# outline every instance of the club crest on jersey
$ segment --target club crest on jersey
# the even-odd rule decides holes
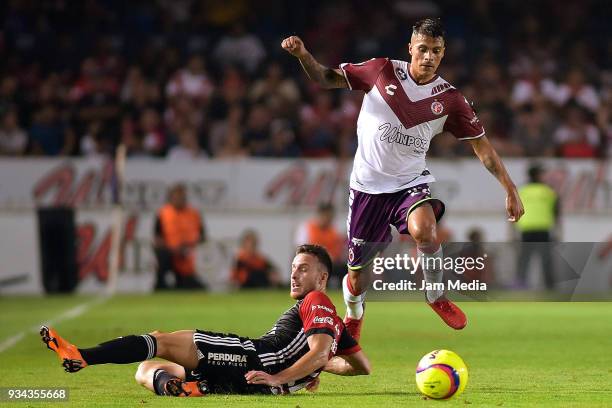
[[[444,109],[444,107],[442,103],[438,101],[434,101],[431,105],[431,109],[432,111],[435,115],[439,115],[443,113]]]
[[[395,70],[395,71],[397,75],[400,79],[401,80],[405,80],[407,79],[407,75],[405,71],[402,68],[398,67]]]

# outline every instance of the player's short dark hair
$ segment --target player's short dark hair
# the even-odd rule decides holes
[[[313,244],[304,244],[297,247],[296,255],[304,253],[309,254],[314,256],[318,259],[320,263],[324,265],[327,270],[328,274],[331,275],[333,266],[331,258],[329,254],[325,248],[321,246]]]
[[[413,34],[419,34],[424,35],[435,38],[441,37],[446,43],[445,35],[446,36],[443,24],[439,18],[426,18],[418,21],[414,24],[413,29]]]

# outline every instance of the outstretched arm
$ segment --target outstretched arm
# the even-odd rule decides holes
[[[279,386],[305,377],[325,366],[329,359],[329,354],[333,339],[330,335],[321,333],[309,336],[307,340],[310,350],[292,365],[284,370],[273,375],[262,371],[249,371],[245,376],[248,384],[262,384],[272,386]]]
[[[292,36],[283,40],[281,44],[282,48],[297,58],[298,58],[304,70],[310,79],[316,82],[322,87],[326,89],[341,88],[349,88],[348,84],[341,70],[329,68],[319,63],[305,47],[301,39],[296,36]]]
[[[524,213],[523,205],[515,185],[508,174],[500,158],[485,135],[480,138],[469,140],[474,152],[490,173],[494,175],[506,191],[506,209],[509,221],[514,222],[518,221]]]
[[[371,371],[371,368],[369,360],[363,351],[359,351],[349,355],[336,356],[329,360],[323,369],[326,372],[337,375],[346,376],[369,375]]]

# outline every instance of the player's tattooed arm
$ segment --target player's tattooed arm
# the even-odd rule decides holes
[[[349,87],[345,77],[340,70],[327,67],[319,63],[305,47],[301,39],[296,36],[292,36],[283,40],[281,44],[282,48],[297,58],[298,58],[304,70],[310,79],[316,82],[322,87],[327,89],[338,88],[347,88]]]
[[[487,169],[500,183],[504,188],[506,192],[506,209],[509,221],[514,222],[518,221],[524,213],[524,208],[515,185],[508,173],[500,158],[495,150],[488,140],[486,136],[480,138],[469,140],[476,155]]]

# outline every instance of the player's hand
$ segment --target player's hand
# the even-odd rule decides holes
[[[281,384],[275,376],[262,371],[251,370],[245,374],[245,378],[248,384],[254,384],[267,385],[273,387],[280,386]]]
[[[309,382],[305,387],[307,391],[312,392],[316,392],[318,389],[320,383],[320,379],[321,378],[317,377],[316,378]]]
[[[305,55],[307,51],[302,40],[297,36],[291,36],[281,41],[281,47],[294,56],[299,58]]]
[[[521,218],[524,213],[524,208],[522,202],[516,189],[511,190],[513,191],[508,192],[506,199],[506,209],[508,216],[508,221],[513,222],[517,222]]]

